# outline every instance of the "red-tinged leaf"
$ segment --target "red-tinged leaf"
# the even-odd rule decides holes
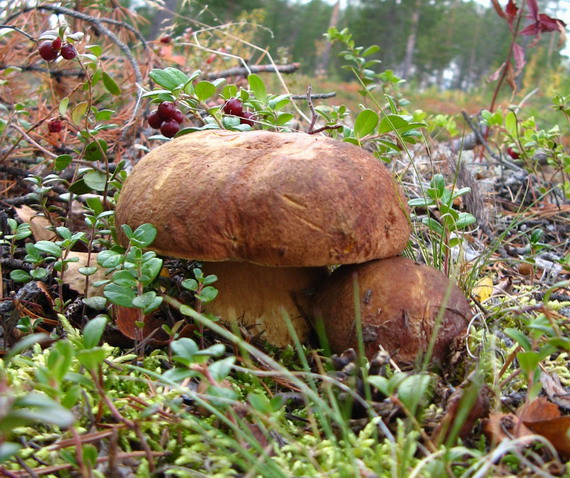
[[[538,23],[534,23],[530,25],[529,25],[519,32],[519,35],[524,36],[537,36],[540,32],[539,25]]]
[[[538,21],[539,10],[537,0],[527,0],[528,7],[529,11],[529,18],[531,18],[537,21]]]
[[[445,415],[436,429],[432,437],[437,443],[442,443],[449,438],[450,433],[455,425],[455,423],[466,410],[461,408],[465,408],[466,404],[470,406],[470,410],[466,417],[462,415],[463,421],[459,430],[458,436],[463,439],[467,437],[473,428],[478,419],[489,417],[490,403],[490,397],[491,393],[489,388],[485,386],[477,395],[474,401],[471,403],[463,398],[465,393],[464,389],[459,386],[449,398],[446,407],[446,411]],[[474,389],[469,392],[473,393]]]
[[[519,9],[514,0],[509,0],[505,10],[506,14],[506,18],[508,22],[509,26],[512,32],[513,26],[513,25],[517,17]]]
[[[507,18],[507,16],[500,5],[498,0],[491,0],[494,8],[498,15],[502,18]]]
[[[539,19],[541,30],[541,32],[545,32],[564,31],[566,24],[561,20],[553,18],[545,14],[540,14]]]
[[[512,23],[516,17],[519,9],[514,0],[509,0],[509,1],[506,7],[506,15],[509,20],[509,23]]]
[[[515,43],[513,46],[513,54],[515,62],[515,73],[516,75],[520,74],[520,73],[524,67],[526,62],[525,59],[525,52],[523,48],[519,45]]]
[[[566,457],[570,456],[570,439],[569,435],[570,427],[570,416],[562,416],[559,407],[553,403],[549,402],[545,397],[540,397],[520,409],[519,414],[520,419],[526,427],[534,433],[538,434],[548,439],[557,451]]]
[[[527,427],[522,424],[517,416],[513,414],[508,414],[496,413],[491,415],[488,419],[483,420],[482,425],[482,430],[488,440],[495,444],[500,442],[506,439],[519,438],[533,434]]]
[[[144,328],[140,329],[137,324],[140,319],[139,313],[140,309],[130,308],[115,305],[113,306],[115,318],[115,322],[120,332],[126,337],[133,340],[136,338],[139,340],[145,339],[152,334],[152,342],[167,343],[168,337],[161,328],[164,321],[158,318],[156,314],[152,313],[143,317]]]
[[[531,422],[551,420],[560,416],[561,414],[558,406],[551,402],[545,397],[540,397],[527,404],[523,405],[518,411],[517,414],[523,422]]]
[[[493,74],[488,77],[488,81],[496,81],[503,70],[504,66],[505,68],[505,63],[503,63]]]
[[[549,420],[528,422],[524,421],[525,426],[533,432],[546,438],[560,454],[567,458],[570,457],[570,440],[569,436],[570,428],[570,416],[562,416]]]
[[[505,78],[507,82],[513,91],[513,92],[517,92],[517,87],[515,79],[516,77],[515,72],[511,63],[506,64],[506,73]]]
[[[171,341],[168,335],[161,327],[165,322],[156,311],[144,316],[144,326],[141,330],[136,323],[139,321],[139,309],[125,307],[113,305],[115,323],[118,329],[126,339],[134,340],[136,336],[139,340],[146,339],[151,335],[153,336],[148,340],[148,344],[152,346],[162,346],[167,344]],[[196,327],[194,324],[188,324],[177,330],[179,337],[193,337]]]

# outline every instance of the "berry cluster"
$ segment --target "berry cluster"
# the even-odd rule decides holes
[[[63,129],[63,123],[61,120],[57,119],[54,118],[49,121],[48,126],[48,131],[51,133],[58,133],[62,131]]]
[[[223,106],[223,112],[226,114],[236,116],[240,118],[240,124],[246,124],[250,126],[254,126],[254,114],[248,111],[244,111],[242,102],[236,98],[232,98],[227,101]]]
[[[507,150],[507,154],[513,159],[518,159],[520,158],[520,154],[518,151],[511,147],[510,146]]]
[[[157,109],[150,113],[148,117],[148,122],[151,127],[155,129],[159,129],[164,136],[170,138],[174,137],[178,132],[180,128],[180,124],[184,121],[185,117],[181,110],[179,110],[173,102],[162,102]]]
[[[62,57],[67,60],[72,60],[77,56],[77,52],[75,48],[72,44],[68,43],[62,44],[62,39],[58,37],[53,40],[47,40],[40,43],[38,49],[40,55],[44,60],[49,61],[54,61],[61,54]]]

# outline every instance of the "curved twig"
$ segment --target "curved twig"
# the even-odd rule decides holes
[[[35,42],[36,42],[36,39],[32,36],[24,31],[14,26],[2,24],[1,26],[0,24],[0,29],[11,29],[25,36],[29,39]]]
[[[57,14],[65,15],[82,20],[91,24],[94,29],[107,37],[114,43],[115,43],[124,54],[130,63],[134,71],[137,84],[142,84],[143,80],[143,76],[136,60],[128,47],[123,41],[118,38],[116,34],[107,28],[103,23],[108,23],[123,26],[133,31],[124,24],[115,20],[103,18],[98,18],[64,7],[53,5],[40,4],[34,6],[26,7],[18,13],[11,16],[6,20],[8,22],[15,18],[22,13],[28,12],[33,10],[48,11]],[[137,89],[137,99],[130,118],[125,127],[130,126],[134,121],[141,103],[142,93],[140,89]],[[149,48],[143,38],[142,42],[145,48]],[[140,39],[140,33],[136,37]]]

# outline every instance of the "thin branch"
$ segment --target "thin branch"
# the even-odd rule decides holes
[[[316,134],[322,132],[326,130],[333,130],[340,129],[344,126],[340,125],[326,125],[316,129],[314,129],[318,116],[313,104],[312,99],[318,96],[316,95],[312,95],[312,87],[313,86],[309,85],[305,98],[307,102],[311,112],[311,121],[308,129],[306,134]]]
[[[14,124],[11,124],[8,126],[18,131],[28,142],[36,147],[45,154],[53,158],[57,158],[57,155],[48,150],[38,143],[27,134],[27,132],[22,129],[18,126]]]
[[[326,99],[334,97],[336,97],[336,92],[330,92],[328,93],[323,93],[311,94],[310,97],[312,99]],[[307,99],[307,95],[293,95],[289,97],[293,100],[305,100]]]
[[[525,170],[509,160],[505,158],[500,154],[494,153],[491,149],[480,130],[474,125],[469,116],[465,111],[462,111],[462,115],[467,124],[471,128],[475,135],[478,142],[479,143],[484,146],[485,150],[489,153],[490,156],[502,165],[514,171],[523,172]]]
[[[12,65],[0,64],[0,71],[5,70],[9,68],[16,68],[22,71],[30,71],[44,73],[48,73],[54,77],[76,77],[80,78],[85,76],[85,73],[81,70],[64,69],[60,70],[53,70],[48,68],[31,65],[24,66]]]
[[[293,64],[281,65],[274,65],[270,64],[266,65],[248,65],[247,68],[243,67],[236,67],[216,72],[211,72],[206,74],[205,77],[210,80],[230,76],[246,76],[251,73],[270,72],[277,72],[289,74],[293,73],[299,70],[300,66],[300,63],[291,63]]]
[[[309,127],[307,131],[308,134],[312,134],[314,130],[314,127],[316,123],[318,116],[313,104],[311,95],[312,93],[312,85],[308,85],[307,94],[306,93],[306,98],[309,108],[311,112],[311,119]]]
[[[32,36],[24,31],[14,26],[3,24],[1,26],[0,24],[0,29],[11,29],[25,36],[29,39],[35,42],[36,42],[36,39]]]

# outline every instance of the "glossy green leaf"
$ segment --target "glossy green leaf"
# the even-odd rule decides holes
[[[140,226],[135,230],[130,240],[131,244],[135,245],[141,248],[144,248],[150,245],[154,240],[157,234],[156,228],[151,224],[146,223]]]
[[[363,109],[358,115],[355,121],[354,128],[354,133],[358,138],[362,138],[373,132],[377,125],[379,120],[378,114],[374,111],[370,109]]]
[[[71,164],[72,160],[72,156],[68,154],[64,154],[57,157],[54,162],[54,169],[57,171],[61,171],[65,169]]]
[[[125,287],[112,283],[111,283],[104,287],[104,296],[114,304],[127,307],[132,307],[132,302],[136,295],[134,291],[127,287]]]
[[[267,98],[267,94],[265,85],[262,79],[258,75],[254,74],[250,74],[248,77],[248,82],[251,90],[259,101],[265,102]]]
[[[117,83],[115,81],[108,73],[104,72],[103,73],[102,75],[103,83],[108,92],[115,96],[117,96],[121,94],[121,90]]]
[[[65,116],[67,112],[69,101],[69,97],[64,97],[60,102],[59,107],[58,109],[61,116]]]
[[[57,258],[61,257],[62,253],[61,248],[53,242],[49,241],[39,241],[35,243],[35,248],[41,251]]]
[[[84,159],[88,161],[99,161],[103,160],[105,154],[107,153],[108,145],[106,141],[102,139],[99,139],[88,144],[85,149],[84,154]]]
[[[107,178],[105,174],[99,171],[91,171],[84,175],[83,179],[85,183],[90,189],[101,192],[106,189]]]
[[[206,81],[202,81],[195,85],[195,95],[200,101],[204,101],[208,99],[213,96],[216,92],[216,87],[210,82]]]
[[[77,351],[77,358],[80,363],[87,369],[92,370],[96,370],[98,367],[104,360],[106,356],[106,353],[104,349],[99,347],[94,348]]]
[[[188,82],[189,78],[186,74],[175,68],[167,68],[162,70],[160,69],[153,69],[150,74],[151,79],[159,85],[169,90],[174,90],[178,88],[182,88]]]
[[[86,349],[92,348],[98,345],[100,341],[104,331],[107,322],[107,318],[105,316],[99,315],[88,322],[83,329],[83,344]]]
[[[23,270],[17,269],[10,272],[10,279],[16,282],[24,283],[30,281],[32,278],[30,274]]]

